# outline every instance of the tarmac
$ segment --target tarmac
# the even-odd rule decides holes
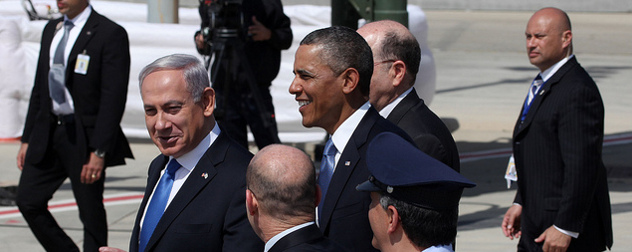
[[[461,173],[478,184],[475,188],[466,190],[461,200],[457,251],[515,251],[517,242],[504,237],[500,228],[503,215],[512,202],[515,192],[515,184],[509,190],[503,176],[510,153],[511,132],[531,80],[537,73],[537,69],[529,64],[525,53],[524,29],[531,12],[496,11],[426,11],[429,25],[428,43],[434,55],[437,71],[437,90],[430,108],[457,129],[453,134],[462,157]],[[628,83],[632,78],[632,32],[632,13],[569,13],[573,26],[575,55],[598,84],[606,108],[603,156],[608,172],[614,234],[614,245],[611,251],[629,251],[632,246],[632,180],[632,154],[632,86]],[[148,164],[159,153],[156,147],[145,139],[131,139],[135,160],[128,160],[128,165],[106,169],[105,194],[109,226],[109,245],[127,250],[133,223],[145,185]],[[18,251],[43,251],[15,206],[0,206],[0,250],[9,252]],[[64,183],[50,202],[50,208],[59,223],[81,248],[82,242],[82,231],[69,183]],[[0,143],[0,186],[16,185],[20,174],[15,163],[19,142]],[[297,145],[311,153],[314,143],[306,143]]]

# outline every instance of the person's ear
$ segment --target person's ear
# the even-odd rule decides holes
[[[562,37],[563,47],[566,48],[570,46],[572,39],[572,32],[570,30],[566,30],[568,31],[563,32]]]
[[[389,70],[389,74],[393,79],[393,83],[391,84],[396,87],[400,85],[404,79],[406,74],[407,68],[404,62],[400,60],[396,60],[396,61],[392,63],[391,67]]]
[[[316,195],[314,205],[315,207],[318,206],[321,200],[322,196],[322,191],[319,185],[316,185]]]
[[[213,88],[208,87],[206,88],[205,88],[202,94],[202,100],[201,98],[203,108],[204,110],[204,116],[209,117],[213,114],[215,103],[215,92]]]
[[[388,224],[388,228],[387,232],[390,233],[394,233],[398,228],[400,224],[400,217],[397,210],[394,206],[390,205],[389,205],[387,209],[386,209],[388,217],[389,222]]]
[[[246,189],[246,206],[248,214],[254,216],[258,211],[258,202],[256,198],[252,192],[248,189]]]
[[[359,80],[359,73],[356,69],[352,68],[348,68],[340,75],[342,79],[343,83],[342,84],[342,90],[344,94],[349,94],[353,92],[358,86]]]

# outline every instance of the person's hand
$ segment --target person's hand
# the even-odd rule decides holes
[[[501,225],[504,235],[512,240],[521,236],[520,221],[521,214],[522,210],[522,206],[518,205],[512,205],[505,214]]]
[[[195,36],[195,43],[197,48],[200,49],[200,50],[204,48],[204,38],[202,34],[203,33],[200,33]]]
[[[535,239],[536,244],[537,243],[545,242],[544,243],[542,248],[544,252],[565,252],[569,246],[571,241],[571,237],[561,232],[553,226],[551,226],[542,233],[539,237]]]
[[[249,26],[248,29],[248,34],[251,35],[252,39],[255,41],[262,41],[269,40],[271,37],[271,33],[270,29],[266,28],[263,24],[258,21],[255,16],[252,17],[253,25]]]
[[[99,180],[101,177],[104,166],[105,160],[97,156],[93,153],[90,153],[90,157],[87,164],[83,164],[80,180],[81,178],[81,183],[87,184],[91,184]]]
[[[107,247],[100,247],[98,251],[101,252],[124,252],[126,251],[117,248]]]
[[[25,158],[26,153],[28,148],[28,143],[22,143],[18,152],[17,157],[17,163],[18,169],[22,170],[24,166]]]

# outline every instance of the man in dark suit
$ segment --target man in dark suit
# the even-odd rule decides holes
[[[247,189],[246,194],[246,203],[249,221],[257,234],[266,244],[265,249],[270,252],[291,251],[329,251],[333,252],[346,251],[342,247],[324,236],[315,224],[315,208],[319,203],[321,195],[316,183],[316,178],[314,166],[308,156],[300,150],[289,146],[275,144],[267,146],[258,152],[251,161],[246,174]]]
[[[322,190],[323,199],[318,207],[317,221],[323,234],[351,251],[376,251],[371,245],[372,234],[367,217],[367,212],[371,197],[355,190],[356,185],[366,180],[369,174],[366,165],[366,148],[370,140],[379,133],[387,131],[394,132],[411,141],[405,132],[379,115],[368,103],[369,88],[373,67],[373,59],[370,47],[358,33],[351,29],[343,27],[330,27],[312,32],[302,40],[295,56],[294,69],[295,77],[289,89],[290,93],[295,95],[300,106],[299,111],[302,116],[302,124],[306,127],[320,127],[326,130],[331,136],[327,143],[319,175],[318,182]]]
[[[218,127],[213,116],[215,94],[210,85],[207,73],[202,63],[195,56],[175,54],[158,59],[144,68],[139,75],[141,95],[144,104],[146,125],[151,138],[162,154],[153,160],[149,167],[147,185],[134,225],[130,242],[130,251],[262,251],[263,245],[251,228],[246,217],[245,198],[245,173],[252,154],[231,139]],[[119,251],[105,248],[100,251]]]
[[[59,10],[64,16],[47,24],[43,31],[38,64],[20,149],[17,158],[17,165],[22,171],[16,200],[20,210],[37,239],[47,251],[79,251],[78,247],[64,232],[47,209],[48,201],[66,178],[70,179],[74,196],[77,202],[80,218],[84,226],[84,251],[96,251],[99,247],[107,244],[107,224],[103,198],[105,167],[125,164],[124,158],[134,158],[120,126],[126,100],[130,65],[129,43],[126,31],[120,26],[93,10],[87,0],[58,1]]]
[[[455,170],[460,172],[460,161],[457,147],[451,133],[439,117],[426,106],[413,87],[420,64],[421,54],[420,46],[416,39],[405,26],[397,22],[389,20],[371,22],[358,29],[358,33],[363,36],[373,51],[374,69],[371,81],[370,103],[384,117],[395,124],[409,134],[420,150],[441,161]]]
[[[570,20],[564,11],[554,8],[545,8],[536,12],[529,21],[525,31],[529,61],[542,71],[534,81],[513,132],[513,151],[518,180],[518,189],[513,204],[506,213],[502,223],[503,233],[509,238],[520,237],[518,251],[602,251],[612,246],[612,230],[610,206],[605,167],[602,160],[602,151],[604,116],[603,104],[596,84],[587,72],[580,66],[572,52],[572,36]]]

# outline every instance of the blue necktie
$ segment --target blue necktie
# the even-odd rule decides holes
[[[536,93],[539,88],[543,83],[543,80],[540,74],[538,74],[538,75],[534,80],[532,83],[528,96],[527,106],[528,105],[532,102],[536,95]]]
[[[66,102],[65,95],[65,64],[64,60],[65,50],[67,43],[69,35],[70,30],[75,26],[69,19],[64,22],[64,33],[58,45],[53,58],[53,64],[49,71],[49,94],[52,99],[59,104]]]
[[[337,150],[333,143],[331,137],[327,142],[325,146],[318,179],[318,183],[321,189],[322,195],[321,200],[319,204],[318,211],[319,223],[320,223],[323,206],[325,197],[334,171],[335,157]]]
[[[173,184],[175,173],[181,166],[175,159],[172,159],[167,166],[166,171],[161,178],[153,194],[151,201],[148,206],[142,227],[140,233],[139,251],[144,251],[153,232],[165,210]]]

